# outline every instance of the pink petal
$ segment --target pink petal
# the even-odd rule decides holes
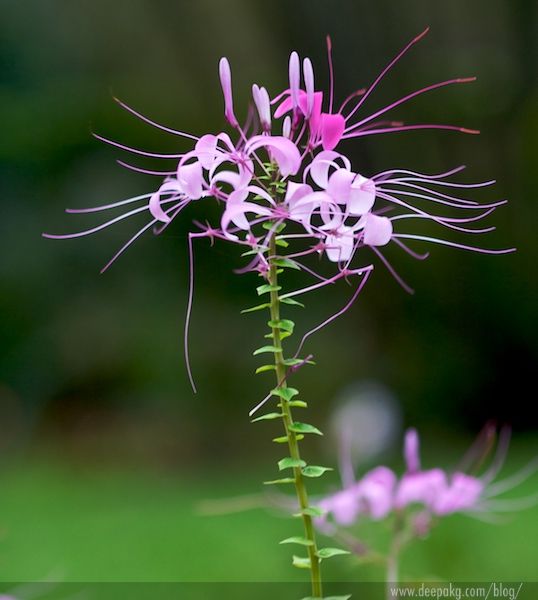
[[[301,155],[295,144],[290,140],[282,136],[277,136],[259,135],[251,138],[245,146],[245,152],[249,155],[256,151],[260,147],[267,147],[272,157],[277,162],[280,172],[283,177],[296,174],[301,166]]]
[[[351,193],[351,185],[355,177],[354,173],[345,169],[338,169],[333,172],[329,178],[327,188],[327,193],[336,201],[341,204],[347,204]]]
[[[410,428],[405,432],[404,447],[404,454],[407,470],[410,473],[418,472],[420,469],[419,444],[419,438],[416,429]]]
[[[195,146],[195,154],[204,169],[208,170],[211,169],[217,155],[217,144],[218,140],[217,136],[211,134],[207,134],[202,136]]]
[[[476,478],[460,472],[457,472],[452,476],[450,484],[436,499],[432,507],[433,512],[438,515],[445,515],[460,511],[472,509],[480,499],[481,495],[484,490],[484,486],[483,482]]]
[[[351,165],[350,161],[345,156],[333,151],[321,151],[316,156],[307,169],[315,183],[323,189],[327,189],[330,168],[335,169],[341,168],[339,164],[335,162],[339,159],[341,159],[346,169],[350,169]]]
[[[363,177],[362,175],[358,174],[355,178],[351,186],[351,190],[349,199],[348,208],[349,214],[358,216],[365,214],[370,211],[374,204],[376,195],[376,189],[374,181]]]
[[[320,120],[321,137],[324,150],[333,150],[342,138],[345,127],[345,120],[343,116],[339,114],[334,114],[322,113]]]
[[[219,75],[225,103],[225,117],[232,126],[236,126],[238,123],[233,110],[233,102],[230,65],[227,59],[224,56],[219,63]]]
[[[289,72],[290,92],[293,109],[298,106],[298,101],[300,82],[300,63],[298,54],[295,51],[291,53],[289,61]]]
[[[150,198],[148,207],[150,212],[154,218],[161,222],[166,223],[170,222],[171,218],[165,213],[161,207],[161,195],[164,193],[171,193],[175,192],[179,194],[181,191],[176,180],[163,183],[160,187]]]
[[[355,245],[354,231],[349,227],[341,226],[338,232],[329,234],[325,238],[324,242],[327,247],[325,251],[329,260],[332,262],[341,262],[346,261],[351,258]]]
[[[361,499],[366,505],[369,513],[373,520],[378,520],[383,518],[393,509],[393,497],[397,479],[395,474],[389,468],[381,466],[374,469],[365,475],[359,482],[360,495]]]
[[[387,244],[390,240],[392,236],[393,230],[392,221],[388,218],[367,213],[364,228],[364,234],[363,241],[365,245],[372,246],[382,246]]]
[[[395,505],[398,508],[403,508],[412,504],[418,503],[430,508],[437,502],[439,497],[447,490],[447,479],[445,473],[440,469],[431,469],[431,470],[408,474],[403,476],[396,492]]]
[[[202,195],[203,189],[203,180],[202,167],[201,162],[197,161],[193,163],[185,165],[180,165],[177,170],[177,178],[182,191],[188,197],[193,200],[199,199]]]

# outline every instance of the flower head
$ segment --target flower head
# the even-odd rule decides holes
[[[420,464],[418,435],[415,429],[410,429],[405,433],[404,446],[404,456],[407,468],[405,473],[399,478],[388,467],[380,466],[366,473],[362,478],[347,485],[341,490],[320,500],[318,506],[326,512],[316,520],[319,528],[327,533],[334,531],[334,525],[348,527],[364,519],[375,520],[381,519],[394,512],[418,511],[412,515],[418,531],[423,535],[431,525],[433,519],[447,516],[456,513],[462,513],[491,521],[497,513],[534,505],[538,501],[538,496],[513,500],[498,499],[497,496],[515,487],[538,469],[538,460],[533,460],[524,469],[501,481],[494,481],[505,460],[510,435],[508,429],[501,429],[497,450],[490,466],[482,475],[478,476],[460,469],[451,472],[439,467],[422,470]],[[485,436],[491,440],[495,432],[490,424],[470,453],[468,463],[481,462],[484,457],[484,450],[492,445],[479,443]]]
[[[279,255],[294,262],[295,267],[314,277],[316,283],[290,293],[289,297],[308,292],[350,277],[363,279],[372,271],[371,257],[378,258],[404,288],[410,290],[382,252],[391,242],[415,259],[427,258],[407,246],[408,242],[425,242],[491,254],[509,252],[513,250],[490,250],[442,237],[406,232],[404,225],[410,220],[435,223],[441,230],[476,235],[492,229],[472,227],[476,222],[489,215],[505,201],[482,204],[459,195],[459,191],[492,185],[494,181],[463,183],[452,180],[463,166],[434,175],[394,167],[378,173],[367,173],[337,149],[342,141],[371,135],[421,129],[439,129],[470,133],[478,133],[465,127],[440,124],[408,124],[385,119],[386,114],[416,97],[446,86],[470,82],[475,78],[461,78],[438,82],[414,91],[371,113],[364,110],[369,97],[401,57],[425,35],[426,31],[414,39],[387,65],[370,85],[353,92],[336,108],[335,101],[331,41],[327,40],[330,85],[327,91],[317,89],[312,62],[294,52],[290,54],[288,73],[289,87],[272,96],[264,86],[253,84],[252,91],[254,107],[242,128],[234,112],[230,64],[225,57],[219,61],[219,76],[224,98],[224,115],[233,133],[220,132],[195,135],[158,124],[118,100],[120,106],[147,123],[189,142],[191,148],[184,152],[162,154],[133,148],[100,136],[98,138],[134,155],[160,159],[169,165],[160,171],[150,170],[121,161],[122,165],[132,170],[162,177],[163,181],[147,194],[92,208],[67,210],[73,214],[128,209],[98,226],[72,234],[45,235],[50,238],[63,239],[90,235],[138,214],[147,214],[149,221],[128,240],[103,269],[107,269],[133,242],[151,228],[157,234],[164,231],[189,204],[197,203],[201,213],[206,202],[217,202],[221,211],[220,224],[196,229],[189,236],[190,264],[193,268],[192,241],[201,238],[218,239],[241,246],[251,258],[240,273],[253,272],[267,277],[268,240],[277,230],[280,241]],[[334,267],[334,275],[327,277],[308,265],[309,257],[325,256]]]

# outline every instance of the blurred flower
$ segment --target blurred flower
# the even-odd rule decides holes
[[[365,474],[360,480],[352,482],[341,490],[320,500],[317,506],[326,512],[317,519],[317,525],[323,531],[330,534],[335,530],[328,517],[338,526],[350,526],[362,519],[379,520],[394,512],[401,514],[408,509],[420,509],[412,515],[412,523],[417,535],[422,536],[428,531],[433,519],[460,512],[486,520],[494,520],[496,513],[534,506],[538,500],[538,495],[520,499],[500,500],[497,496],[517,486],[537,470],[538,460],[533,460],[522,470],[503,480],[494,482],[505,460],[510,436],[509,429],[501,429],[497,449],[490,468],[481,476],[472,475],[461,470],[449,472],[441,468],[422,470],[420,464],[418,435],[415,429],[410,429],[405,433],[404,454],[407,470],[398,480],[392,470],[383,466],[377,467]],[[483,448],[474,448],[474,459],[483,459]],[[486,426],[485,437],[491,440],[495,432],[491,426]]]

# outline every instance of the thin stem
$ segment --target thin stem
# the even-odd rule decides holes
[[[395,518],[393,532],[393,536],[386,562],[386,596],[387,600],[394,597],[394,589],[398,582],[399,578],[399,562],[400,552],[405,542],[405,533],[404,528],[405,524],[403,515],[397,511]]]
[[[304,526],[305,536],[311,544],[307,547],[310,564],[312,591],[312,598],[322,598],[322,586],[320,568],[320,560],[317,554],[317,549],[314,526],[311,515],[305,513],[305,509],[309,509],[309,501],[303,475],[300,467],[293,467],[297,497]],[[291,408],[288,401],[280,396],[280,403],[283,423],[288,442],[290,457],[297,461],[301,459],[296,433],[290,429],[293,421]],[[276,349],[274,355],[277,384],[277,388],[283,389],[287,387],[286,378],[286,367],[283,360],[281,331],[279,327],[271,327],[273,342]],[[274,258],[269,258],[269,283],[274,289],[270,294],[270,312],[272,324],[276,325],[280,319],[280,301],[277,289],[278,281],[278,267],[274,262]],[[269,257],[274,257],[276,253],[275,232],[270,239]]]

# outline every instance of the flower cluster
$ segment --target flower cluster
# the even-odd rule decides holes
[[[189,309],[192,303],[193,240],[200,238],[219,239],[242,246],[250,261],[239,272],[255,272],[267,279],[269,265],[269,240],[278,233],[278,257],[315,279],[316,283],[287,294],[298,295],[352,277],[365,278],[373,268],[366,250],[373,252],[405,289],[410,289],[387,260],[382,250],[390,241],[418,260],[428,257],[408,247],[407,242],[422,241],[490,254],[503,253],[511,250],[489,250],[438,237],[404,231],[401,227],[410,220],[432,222],[447,230],[475,234],[491,231],[494,227],[478,228],[469,226],[487,216],[505,201],[483,204],[459,196],[455,190],[488,186],[495,182],[461,183],[452,178],[465,167],[459,167],[437,174],[428,174],[397,168],[369,174],[353,166],[351,160],[337,148],[346,140],[378,134],[424,129],[442,129],[474,134],[479,132],[467,128],[443,124],[409,124],[385,119],[386,113],[416,97],[446,86],[470,82],[475,78],[459,78],[438,82],[417,90],[371,113],[363,111],[367,100],[396,62],[426,34],[427,30],[410,42],[381,72],[369,86],[351,93],[338,107],[335,103],[331,42],[327,40],[330,83],[328,93],[317,89],[311,60],[292,52],[289,62],[289,86],[273,96],[264,86],[253,85],[251,110],[244,125],[240,125],[234,111],[231,72],[227,58],[221,58],[219,69],[226,118],[234,133],[208,133],[198,136],[156,123],[118,100],[119,105],[147,123],[192,143],[191,150],[177,154],[160,154],[126,146],[98,135],[99,139],[136,155],[175,162],[173,170],[153,171],[121,161],[122,165],[136,171],[164,177],[162,184],[152,192],[117,202],[91,208],[66,210],[73,213],[99,212],[134,207],[95,227],[75,233],[44,236],[56,239],[74,238],[89,235],[138,214],[147,213],[150,220],[129,239],[106,266],[103,271],[138,238],[151,228],[157,234],[165,230],[189,204],[216,201],[221,209],[220,223],[213,225],[196,223],[198,229],[189,234],[191,281]],[[325,256],[335,267],[334,274],[328,277],[308,265],[308,256]]]
[[[419,438],[415,429],[410,429],[406,432],[404,444],[405,472],[400,478],[390,469],[384,466],[377,467],[368,472],[358,481],[347,482],[343,489],[320,500],[317,505],[324,513],[317,521],[317,526],[326,533],[332,533],[337,525],[345,527],[356,524],[362,519],[381,520],[393,513],[401,513],[407,509],[418,509],[413,519],[418,533],[424,533],[432,518],[445,516],[457,513],[463,513],[485,519],[494,519],[494,513],[530,506],[536,502],[536,498],[527,498],[515,500],[502,500],[495,497],[519,484],[536,470],[536,461],[532,461],[526,468],[503,480],[493,482],[504,462],[509,442],[509,430],[501,430],[500,438],[496,453],[489,469],[482,476],[475,476],[464,471],[473,462],[483,459],[480,452],[489,446],[495,434],[494,427],[487,427],[479,441],[468,455],[462,468],[451,473],[441,468],[422,469],[419,454]]]

